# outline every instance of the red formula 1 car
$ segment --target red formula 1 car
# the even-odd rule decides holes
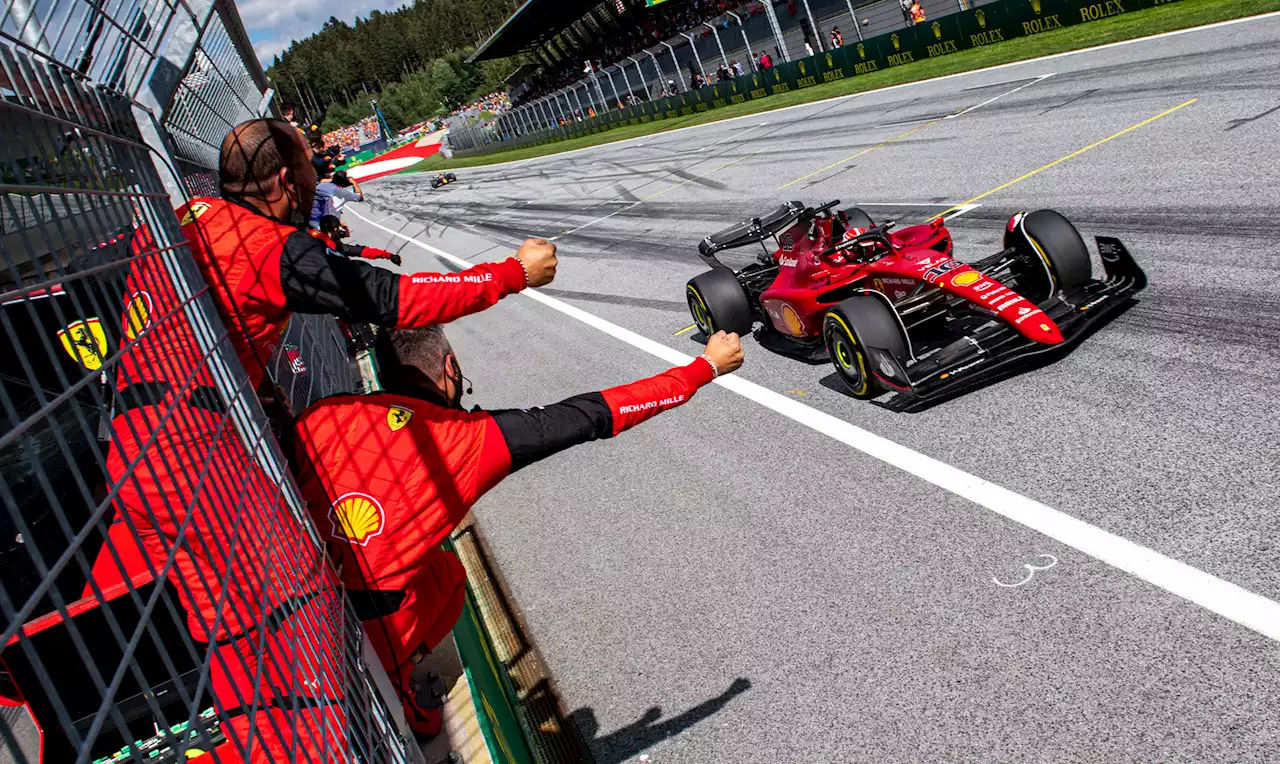
[[[1050,209],[1014,215],[1006,227],[1003,250],[971,265],[952,259],[952,239],[942,219],[893,231],[893,221],[877,225],[858,207],[832,213],[839,200],[814,208],[794,201],[708,237],[699,246],[701,257],[713,268],[689,281],[685,295],[696,325],[706,335],[720,329],[745,334],[761,323],[756,339],[770,349],[818,363],[829,358],[850,392],[857,398],[873,398],[888,392],[900,393],[906,408],[990,381],[999,372],[1079,339],[1146,285],[1146,276],[1117,238],[1096,238],[1107,278],[1093,279],[1089,249],[1068,219]],[[757,243],[765,250],[753,262],[736,271],[720,263],[716,253]],[[763,242],[771,237],[777,245],[772,254]]]

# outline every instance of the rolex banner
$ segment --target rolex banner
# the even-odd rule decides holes
[[[844,47],[795,61],[779,63],[770,69],[748,74],[673,97],[663,98],[547,129],[473,149],[460,149],[457,154],[477,154],[595,133],[621,126],[669,120],[684,120],[699,113],[750,100],[756,100],[958,53],[964,50],[996,44],[1018,37],[1031,36],[1072,25],[1099,20],[1141,9],[1169,4],[1177,0],[999,0],[862,41],[848,41]]]

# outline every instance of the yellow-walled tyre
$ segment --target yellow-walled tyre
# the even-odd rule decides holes
[[[889,388],[877,378],[877,374],[902,375],[890,365],[877,362],[875,353],[888,353],[900,364],[908,356],[907,341],[897,317],[884,297],[873,293],[862,293],[848,298],[829,310],[823,321],[823,337],[832,363],[838,375],[854,397],[862,399],[876,398]],[[906,380],[895,380],[895,383],[906,384]]]
[[[732,271],[724,268],[717,268],[696,276],[687,283],[686,296],[691,315],[699,330],[707,337],[721,330],[742,335],[750,333],[753,327],[752,311],[746,292]]]

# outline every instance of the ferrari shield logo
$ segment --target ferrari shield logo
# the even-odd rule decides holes
[[[131,341],[136,339],[150,326],[153,307],[153,300],[147,291],[138,291],[132,294],[126,308],[124,329],[127,340]]]
[[[409,422],[414,413],[412,410],[402,407],[390,407],[387,413],[387,424],[391,431],[394,432],[404,428]]]
[[[981,28],[985,28],[986,22],[985,17],[985,13],[983,9],[977,9],[975,16],[977,22]]]
[[[936,39],[941,39],[942,35],[941,27],[940,22],[936,21],[932,23],[932,30],[934,34]]]
[[[210,209],[210,204],[203,202],[194,202],[188,207],[188,211],[185,213],[180,222],[180,226],[188,226]]]
[[[891,35],[891,41],[894,48],[897,51],[900,47],[900,43],[899,36],[895,33]]]
[[[64,329],[56,332],[64,349],[72,359],[90,371],[97,371],[103,366],[108,347],[107,340],[99,318],[95,317],[86,320],[73,322]]]

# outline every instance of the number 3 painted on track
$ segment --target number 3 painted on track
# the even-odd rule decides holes
[[[1029,564],[1024,564],[1023,567],[1027,572],[1026,578],[1016,583],[1008,584],[1003,583],[993,576],[992,581],[997,585],[1004,588],[1015,588],[1029,583],[1035,576],[1036,572],[1047,570],[1054,567],[1058,564],[1058,558],[1052,555],[1046,554],[1040,554],[1036,557],[1050,559],[1049,565],[1040,566]]]

